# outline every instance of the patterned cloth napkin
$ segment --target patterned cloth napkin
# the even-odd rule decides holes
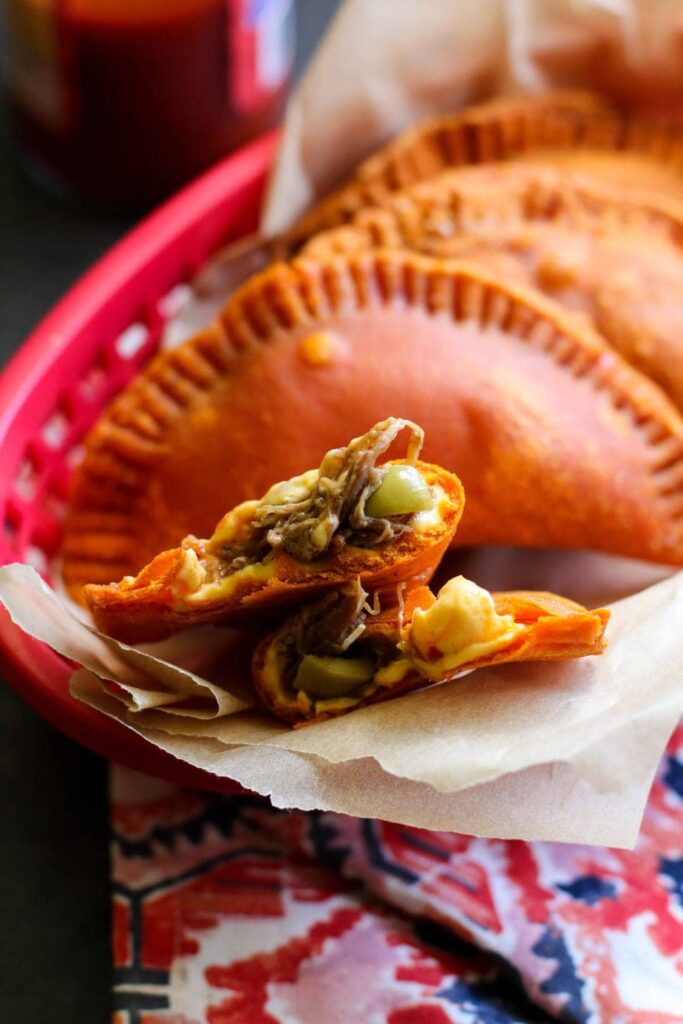
[[[116,767],[112,776],[114,1024],[528,1024],[557,1020],[571,1024],[672,1024],[683,1021],[683,724],[671,738],[652,791],[635,852],[561,844],[487,840],[456,834],[432,832],[322,812],[278,811],[258,797],[217,795],[176,789]]]

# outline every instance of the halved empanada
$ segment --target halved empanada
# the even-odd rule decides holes
[[[452,115],[434,117],[407,130],[366,159],[340,188],[325,198],[300,219],[290,235],[292,243],[300,242],[319,231],[348,221],[363,207],[381,202],[390,193],[436,175],[451,167],[515,159],[529,159],[579,170],[620,186],[636,186],[675,196],[683,195],[683,134],[679,129],[637,120],[592,93],[559,91],[533,95],[504,97],[464,109]]]
[[[372,590],[394,592],[398,583],[422,584],[430,579],[456,531],[465,501],[462,486],[455,475],[417,460],[423,438],[422,429],[407,421],[392,418],[377,424],[345,447],[328,451],[318,468],[272,486],[262,499],[245,502],[224,515],[208,541],[186,536],[180,547],[160,554],[137,575],[112,584],[86,586],[83,592],[97,626],[105,633],[127,643],[160,639],[186,627],[212,622],[232,625],[266,621],[281,609],[296,606],[355,577]],[[412,432],[407,457],[380,465],[376,462],[405,427]]]
[[[586,313],[601,333],[630,361],[662,386],[679,406],[683,408],[683,205],[646,193],[618,189],[576,173],[513,163],[455,170],[386,197],[382,206],[363,208],[350,223],[315,236],[304,248],[302,257],[317,258],[374,247],[405,247],[435,256],[471,260],[509,281],[533,285],[568,308]]]
[[[293,723],[321,721],[428,685],[446,681],[476,668],[508,662],[569,659],[602,653],[605,647],[604,632],[610,613],[603,608],[592,612],[571,601],[552,594],[520,591],[492,594],[461,576],[449,580],[436,596],[425,586],[410,592],[405,607],[383,611],[373,608],[358,580],[298,612],[256,647],[252,662],[252,677],[261,704],[280,718]]]
[[[276,266],[245,285],[230,299],[219,324],[177,349],[160,354],[112,405],[91,434],[74,485],[63,550],[64,577],[75,594],[85,582],[106,582],[137,571],[157,553],[192,532],[208,537],[223,511],[318,462],[325,452],[390,413],[421,423],[427,432],[426,459],[459,473],[468,496],[458,538],[463,542],[595,549],[670,563],[683,563],[683,421],[661,390],[632,368],[597,335],[553,303],[528,290],[508,286],[477,269],[406,253],[370,252],[326,262]]]

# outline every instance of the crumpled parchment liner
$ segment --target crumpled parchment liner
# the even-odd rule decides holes
[[[170,641],[131,647],[103,635],[70,610],[68,603],[47,586],[30,566],[12,565],[0,568],[0,604],[4,604],[14,622],[30,635],[38,637],[63,656],[88,667],[102,679],[116,682],[120,700],[132,716],[163,706],[168,713],[199,719],[237,712],[251,706],[248,684],[248,663],[242,636],[234,631],[205,628],[186,632]],[[237,683],[232,692],[225,685],[226,679]],[[232,663],[238,671],[228,670]]]
[[[72,681],[74,695],[127,724],[159,747],[192,764],[237,781],[285,806],[321,807],[347,813],[390,818],[422,827],[499,835],[628,845],[634,840],[657,759],[683,708],[683,629],[683,572],[614,605],[606,654],[573,662],[504,666],[475,673],[314,726],[294,730],[260,713],[249,711],[233,697],[210,717],[178,712],[203,694],[201,678],[150,655],[101,638],[68,612],[28,566],[0,569],[0,599],[20,626],[86,667]],[[510,790],[525,776],[524,797],[511,806]],[[123,699],[100,679],[120,678],[125,687]],[[478,803],[470,789],[486,787],[486,800]],[[173,686],[173,700],[164,707],[161,698]]]
[[[228,775],[245,787],[270,798],[274,806],[307,810],[331,810],[360,817],[379,818],[415,827],[506,839],[543,840],[632,848],[635,843],[653,772],[634,778],[623,789],[598,792],[578,774],[571,764],[549,762],[450,794],[440,793],[429,785],[389,775],[372,757],[337,764],[266,746],[228,749],[216,740],[203,740],[200,750],[193,739],[148,729],[139,733],[163,750],[217,775]],[[119,718],[118,709],[104,699],[99,682],[84,670],[73,677],[72,691],[87,703]],[[671,732],[671,719],[666,714],[656,735],[650,732],[662,750]],[[620,757],[621,743],[617,736],[604,755]]]

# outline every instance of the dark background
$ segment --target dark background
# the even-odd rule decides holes
[[[0,1021],[4,1024],[97,1024],[110,1021],[109,891],[107,849],[107,764],[64,738],[29,710],[0,679]],[[98,214],[71,207],[40,191],[24,178],[15,159],[4,109],[0,107],[0,366],[7,360],[49,308],[90,264],[134,224],[134,216]],[[338,0],[297,0],[298,32],[297,70],[301,70],[336,6]]]

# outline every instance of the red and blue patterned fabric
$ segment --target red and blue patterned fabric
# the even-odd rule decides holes
[[[637,847],[633,852],[562,844],[494,840],[432,832],[334,814],[279,811],[255,796],[228,797],[178,790],[116,771],[113,805],[114,1024],[525,1024],[675,1024],[683,1021],[683,729],[673,735],[654,784]]]

